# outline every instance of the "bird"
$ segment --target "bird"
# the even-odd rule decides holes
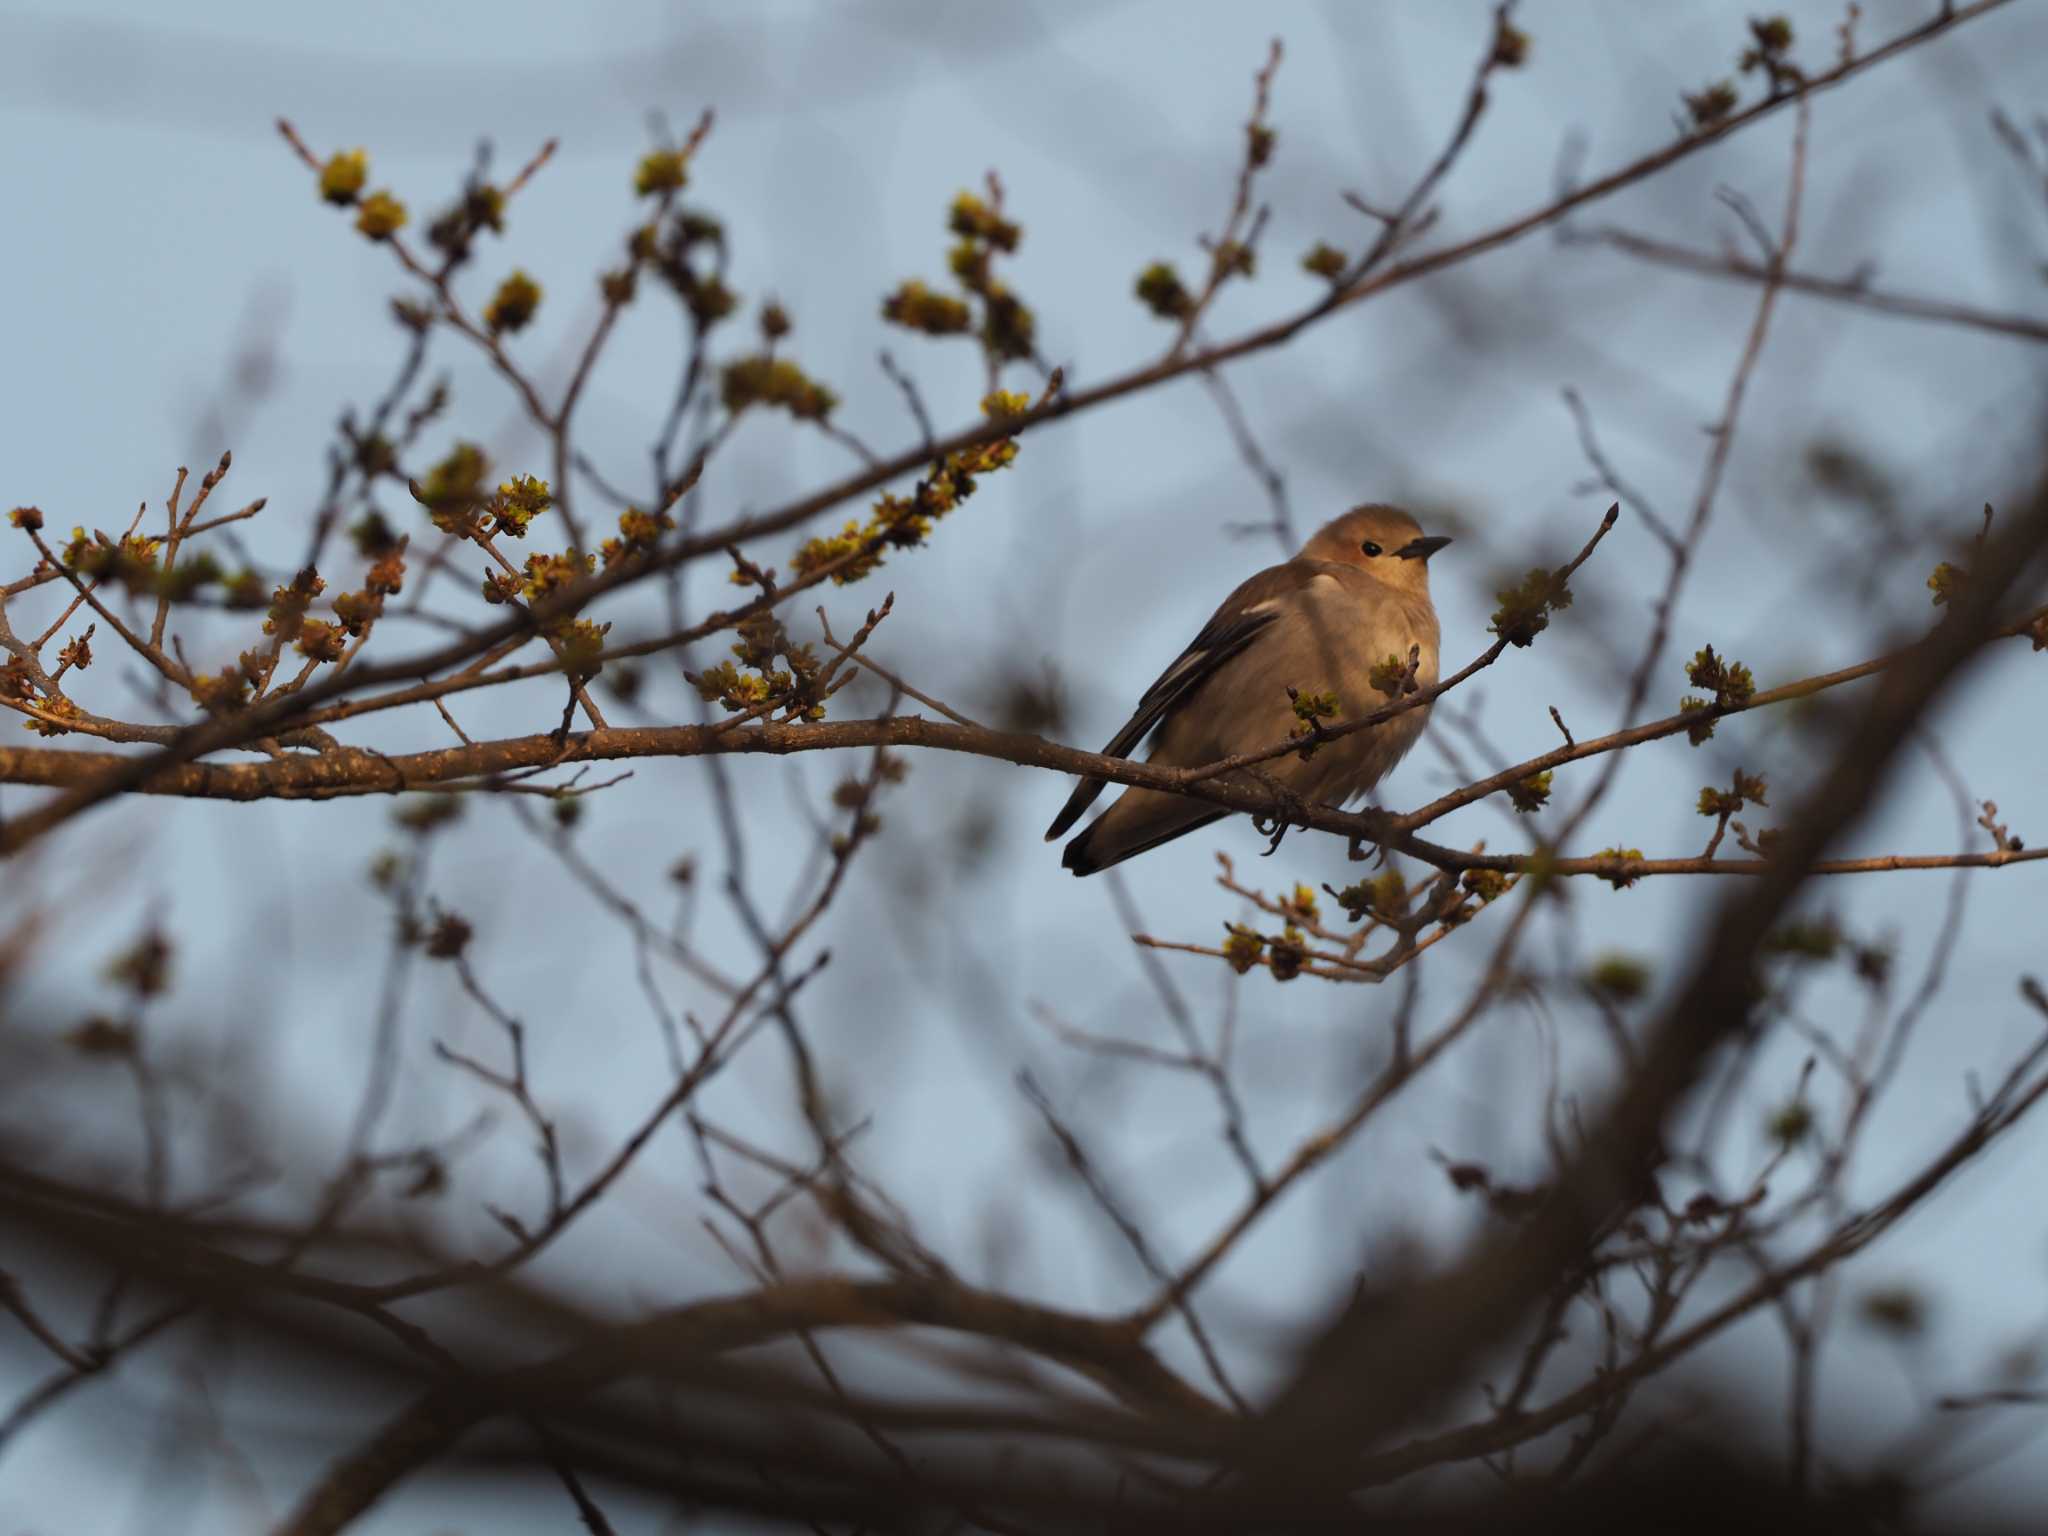
[[[1229,595],[1188,646],[1142,695],[1132,716],[1101,750],[1107,756],[1127,756],[1149,735],[1154,741],[1147,760],[1167,767],[1194,767],[1284,742],[1301,724],[1289,692],[1336,695],[1338,725],[1386,704],[1390,697],[1370,682],[1373,670],[1390,659],[1415,664],[1414,685],[1427,690],[1438,678],[1439,625],[1428,587],[1428,561],[1452,540],[1425,533],[1412,515],[1393,505],[1370,503],[1347,510],[1316,532],[1292,559],[1258,572]],[[1413,745],[1425,727],[1426,704],[1374,726],[1257,765],[1282,791],[1306,800],[1341,805],[1366,795]],[[1065,847],[1061,864],[1077,876],[1090,875],[1201,828],[1230,812],[1200,799],[1131,786]],[[1107,780],[1084,777],[1053,821],[1045,840],[1061,838],[1100,795]]]

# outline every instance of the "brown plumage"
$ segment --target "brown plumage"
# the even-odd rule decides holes
[[[1284,741],[1297,722],[1286,690],[1337,695],[1340,723],[1388,702],[1368,681],[1375,665],[1419,647],[1418,684],[1427,687],[1438,679],[1438,624],[1428,591],[1427,560],[1449,539],[1426,537],[1410,514],[1390,506],[1365,504],[1321,528],[1292,560],[1259,572],[1233,591],[1188,647],[1142,696],[1133,716],[1102,750],[1107,755],[1127,757],[1145,736],[1154,737],[1148,760],[1168,766],[1194,767]],[[1260,770],[1304,800],[1340,804],[1364,796],[1411,747],[1426,723],[1427,705],[1378,726],[1321,745],[1306,761],[1295,753],[1265,761]],[[1206,825],[1228,813],[1199,799],[1131,787],[1064,849],[1063,866],[1085,876]],[[1045,834],[1050,841],[1065,833],[1101,793],[1106,780],[1084,779]]]

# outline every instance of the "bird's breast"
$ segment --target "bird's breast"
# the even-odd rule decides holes
[[[1416,688],[1431,688],[1438,680],[1438,627],[1431,605],[1394,593],[1361,595],[1319,578],[1310,595],[1308,631],[1312,642],[1293,659],[1294,665],[1326,680],[1293,685],[1337,694],[1339,711],[1336,723],[1361,718],[1387,705],[1395,697],[1373,685],[1374,671],[1390,664],[1401,668],[1413,661]],[[1362,797],[1407,754],[1425,729],[1428,705],[1409,709],[1383,723],[1320,745],[1307,760],[1291,757],[1279,777],[1294,791],[1314,800],[1340,803]]]

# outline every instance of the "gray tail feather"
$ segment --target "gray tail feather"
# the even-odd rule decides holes
[[[1095,873],[1209,825],[1230,812],[1220,809],[1209,811],[1187,822],[1171,825],[1142,840],[1112,848],[1101,846],[1107,839],[1102,835],[1105,824],[1111,821],[1116,807],[1069,842],[1063,852],[1062,865],[1079,878]]]

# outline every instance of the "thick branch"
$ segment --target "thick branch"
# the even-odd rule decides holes
[[[1205,769],[1176,769],[1070,748],[1032,736],[905,715],[812,724],[758,723],[735,729],[715,726],[617,728],[559,736],[545,733],[396,756],[346,746],[322,753],[292,753],[256,762],[184,764],[165,769],[138,787],[145,794],[220,800],[326,799],[438,789],[490,790],[502,774],[598,761],[734,753],[789,755],[797,752],[898,747],[957,752],[1134,786],[1192,795],[1237,811],[1351,838],[1378,840],[1389,824],[1378,815],[1280,800],[1260,785],[1203,777]],[[1398,833],[1388,845],[1441,868],[1599,876],[1622,880],[1665,874],[1763,875],[1773,866],[1758,859],[1566,857],[1472,853]],[[0,781],[52,787],[89,783],[134,760],[117,754],[27,747],[0,747]],[[1813,872],[1829,874],[1966,867],[1994,868],[2048,857],[2047,847],[1971,854],[1891,855],[1820,862]]]
[[[219,800],[328,799],[435,789],[491,790],[505,774],[598,761],[752,753],[782,756],[800,752],[894,747],[944,750],[1201,798],[1233,810],[1368,842],[1387,837],[1389,822],[1380,815],[1280,800],[1260,785],[1204,776],[1208,770],[1169,768],[1062,746],[1038,737],[906,715],[843,722],[617,728],[559,736],[545,733],[393,756],[347,746],[321,753],[299,752],[255,762],[181,764],[163,770],[137,787],[144,794]],[[1697,874],[1765,875],[1774,865],[1757,859],[1574,857],[1471,853],[1400,832],[1404,817],[1394,819],[1387,845],[1442,869],[1599,876],[1623,881],[1653,875]],[[0,781],[57,788],[94,782],[135,760],[118,754],[29,747],[0,747]],[[1812,868],[1817,875],[2000,866],[2048,858],[2046,847],[1967,854],[1891,855],[1821,861]]]
[[[1017,1302],[953,1282],[920,1278],[865,1282],[828,1278],[769,1287],[749,1295],[695,1303],[624,1328],[542,1364],[504,1373],[485,1384],[456,1386],[429,1392],[401,1413],[356,1453],[335,1463],[278,1530],[291,1536],[321,1536],[343,1530],[403,1477],[440,1455],[477,1423],[515,1407],[555,1408],[658,1362],[671,1365],[821,1329],[923,1325],[1005,1341],[1052,1359],[1093,1378],[1127,1401],[1197,1426],[1222,1421],[1223,1412],[1167,1370],[1135,1336],[1113,1323]]]

